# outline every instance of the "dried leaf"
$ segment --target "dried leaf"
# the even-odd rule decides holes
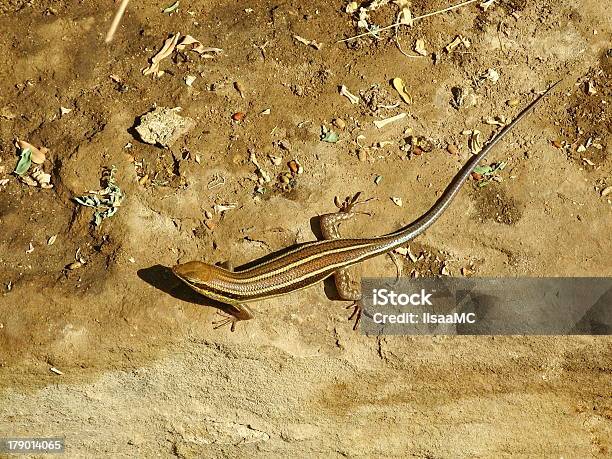
[[[394,88],[399,94],[403,101],[407,104],[411,104],[412,100],[410,96],[406,93],[405,88],[404,81],[400,78],[397,77],[392,79],[392,85]]]
[[[39,149],[27,142],[22,140],[17,140],[16,146],[22,150],[29,149],[31,152],[31,159],[33,163],[38,164],[42,164],[46,159],[46,153],[49,151],[43,147]]]
[[[163,13],[171,13],[178,9],[180,2],[181,1],[177,0],[175,3],[167,7],[162,10]]]
[[[496,0],[485,0],[479,4],[479,6],[483,11],[487,11],[493,4]]]
[[[170,56],[176,47],[179,39],[180,39],[180,33],[176,33],[176,34],[169,38],[165,40],[164,44],[158,53],[151,58],[151,65],[143,70],[143,74],[146,75],[152,74],[157,77],[161,77],[165,72],[159,69],[159,63],[164,59]]]
[[[302,37],[298,35],[293,35],[293,38],[297,41],[308,46],[310,46],[318,50],[322,49],[322,43],[319,43],[314,40],[309,40]]]
[[[427,56],[427,52],[425,48],[425,43],[423,39],[417,39],[415,44],[414,51],[423,56]]]

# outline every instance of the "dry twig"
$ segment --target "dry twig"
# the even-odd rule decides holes
[[[129,0],[123,0],[117,11],[105,39],[105,42],[108,43],[112,40],[127,7]]]
[[[422,19],[453,10],[458,8],[482,0],[468,0],[463,2],[449,7],[412,18],[412,22]],[[376,32],[370,31],[361,34],[337,41],[337,43],[340,43],[349,41],[369,35],[374,35],[374,33],[377,33],[397,27],[403,24],[401,21],[381,28],[376,30]]]

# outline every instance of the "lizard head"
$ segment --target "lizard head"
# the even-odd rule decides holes
[[[175,275],[185,282],[191,285],[204,285],[209,281],[215,277],[215,273],[219,271],[218,267],[203,262],[195,261],[185,263],[176,265],[172,267],[172,270]]]
[[[176,265],[172,267],[173,273],[190,287],[199,293],[205,296],[221,302],[228,303],[233,301],[226,295],[219,293],[219,282],[223,283],[223,281],[228,279],[232,276],[232,272],[218,266],[196,261]]]

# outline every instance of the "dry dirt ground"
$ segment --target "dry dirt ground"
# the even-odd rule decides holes
[[[610,146],[612,57],[610,13],[605,1],[498,0],[485,12],[475,4],[419,21],[397,34],[405,52],[412,55],[416,38],[425,40],[427,57],[405,57],[398,49],[391,31],[345,44],[335,42],[359,32],[343,1],[251,0],[183,0],[174,15],[162,13],[166,1],[132,1],[112,44],[103,43],[117,4],[111,1],[0,1],[0,181],[0,244],[0,436],[65,436],[70,457],[130,456],[229,457],[243,456],[370,457],[608,457],[612,452],[612,340],[604,337],[368,337],[352,331],[343,303],[330,300],[333,290],[320,286],[254,305],[258,317],[231,332],[211,327],[217,311],[183,288],[167,267],[194,259],[241,264],[295,243],[316,239],[313,218],[334,209],[333,196],[359,192],[378,199],[363,207],[373,215],[343,229],[347,235],[378,235],[411,221],[431,205],[470,154],[464,129],[480,129],[485,140],[497,127],[484,122],[491,116],[511,117],[551,83],[563,77],[563,82],[492,154],[487,162],[508,161],[499,181],[479,189],[471,180],[444,216],[410,247],[422,259],[404,266],[405,275],[439,275],[443,267],[452,276],[612,276],[611,203],[601,192],[612,183]],[[178,107],[197,124],[168,150],[142,143],[133,132],[138,117],[155,107]],[[117,166],[117,183],[127,196],[116,214],[94,229],[91,209],[78,206],[71,198],[99,188],[104,167]],[[141,73],[166,38],[178,31],[224,51],[210,60],[186,51],[162,62],[165,73],[159,80]],[[31,188],[12,174],[18,159],[16,137],[50,149],[42,168],[51,175],[52,189]],[[372,112],[364,102],[353,105],[337,91],[341,84],[356,94],[379,84],[374,105],[399,100],[388,81],[401,76],[414,103]],[[394,275],[394,264],[383,256],[363,265],[368,275]],[[409,155],[400,148],[408,135],[423,136],[433,149]],[[373,24],[392,24],[400,8],[390,3],[371,14]],[[416,16],[448,6],[450,2],[415,0],[410,8]],[[378,130],[371,121],[404,112],[408,117]],[[320,141],[322,124],[340,133],[337,144]],[[448,53],[443,48],[460,34],[472,43]],[[453,87],[464,88],[464,104],[457,109],[451,105]],[[260,185],[250,151],[272,180]],[[498,82],[479,79],[490,67],[500,73]],[[298,42],[293,35],[323,43],[321,50]],[[286,164],[296,158],[304,172],[293,175]],[[84,265],[72,269],[77,249]],[[221,214],[214,205],[236,204]],[[344,120],[344,130],[331,124],[335,118]],[[247,114],[240,122],[231,119],[237,111]],[[401,197],[404,206],[395,206],[390,197]],[[189,88],[186,75],[198,77]]]

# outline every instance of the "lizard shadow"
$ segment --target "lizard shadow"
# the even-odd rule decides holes
[[[138,277],[146,283],[178,300],[204,306],[214,307],[228,314],[231,312],[231,307],[225,304],[203,296],[194,291],[176,277],[172,272],[171,268],[158,264],[147,268],[139,269],[137,272]]]

